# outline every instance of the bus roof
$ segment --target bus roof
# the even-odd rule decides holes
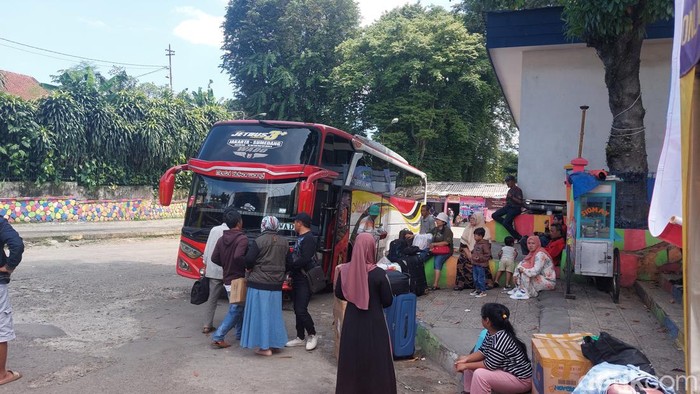
[[[290,121],[268,120],[226,120],[217,122],[214,126],[219,125],[242,124],[264,124],[286,126],[312,127],[326,131],[331,131],[336,134],[353,141],[355,148],[381,158],[419,176],[425,180],[427,177],[425,173],[410,165],[406,159],[394,151],[379,143],[362,136],[357,135],[353,135],[344,131],[328,125],[314,123]]]

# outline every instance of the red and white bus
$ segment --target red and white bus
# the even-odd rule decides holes
[[[402,228],[417,230],[420,222],[420,208],[426,198],[426,175],[410,165],[404,158],[378,143],[325,125],[282,121],[239,120],[219,122],[212,127],[197,156],[185,164],[172,167],[160,178],[159,202],[166,207],[172,201],[176,173],[187,170],[193,173],[176,266],[179,275],[197,280],[203,272],[202,254],[211,228],[222,223],[223,209],[232,205],[242,213],[244,230],[251,236],[259,234],[262,216],[275,215],[280,221],[280,232],[294,242],[293,219],[298,212],[308,212],[312,218],[312,231],[318,238],[318,256],[330,282],[336,265],[348,260],[354,238],[359,228],[366,225],[371,210],[375,214],[373,226],[386,232],[389,236],[378,241],[379,254],[383,253],[388,241],[396,237]],[[417,198],[400,197],[398,192],[410,188],[423,194]]]

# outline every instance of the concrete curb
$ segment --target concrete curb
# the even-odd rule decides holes
[[[416,340],[416,347],[421,349],[424,356],[436,363],[449,373],[454,373],[454,362],[458,356],[456,352],[446,347],[430,330],[428,324],[419,320],[417,321]]]
[[[67,234],[57,234],[53,235],[41,234],[33,234],[23,235],[22,237],[25,242],[34,243],[34,244],[47,243],[51,241],[63,242],[68,241],[88,241],[114,239],[139,238],[146,238],[167,237],[180,235],[181,231],[179,230],[159,230],[143,232],[112,232],[104,233],[94,232],[96,233],[87,232],[83,233],[79,232]]]
[[[672,299],[672,295],[659,288],[655,288],[653,284],[646,282],[636,281],[634,285],[635,291],[659,322],[666,330],[668,337],[672,339],[679,348],[683,348],[685,339],[683,319],[683,309],[681,305],[671,303],[667,300]]]

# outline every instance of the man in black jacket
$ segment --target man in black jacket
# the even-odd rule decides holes
[[[311,217],[306,213],[301,212],[295,217],[294,226],[298,236],[293,253],[290,254],[287,260],[287,270],[290,271],[292,282],[292,295],[296,320],[297,337],[287,342],[286,347],[302,346],[305,345],[306,350],[312,350],[316,348],[317,344],[317,338],[314,323],[312,318],[308,311],[308,307],[312,294],[308,280],[302,271],[311,269],[316,263],[315,257],[317,246],[316,240],[311,231]],[[308,333],[308,339],[305,340],[305,332]]]
[[[7,220],[0,216],[0,328],[0,385],[11,382],[20,378],[22,375],[15,371],[7,370],[6,365],[8,350],[8,341],[15,339],[15,334],[13,329],[12,312],[12,308],[8,292],[8,285],[10,281],[10,277],[12,273],[20,263],[24,249],[23,240],[7,221]],[[9,250],[9,256],[5,254],[4,249],[6,245]]]

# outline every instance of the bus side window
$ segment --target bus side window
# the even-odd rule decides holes
[[[336,160],[336,154],[334,146],[334,134],[327,134],[324,140],[324,145],[322,155],[322,166],[334,167],[337,165]]]

